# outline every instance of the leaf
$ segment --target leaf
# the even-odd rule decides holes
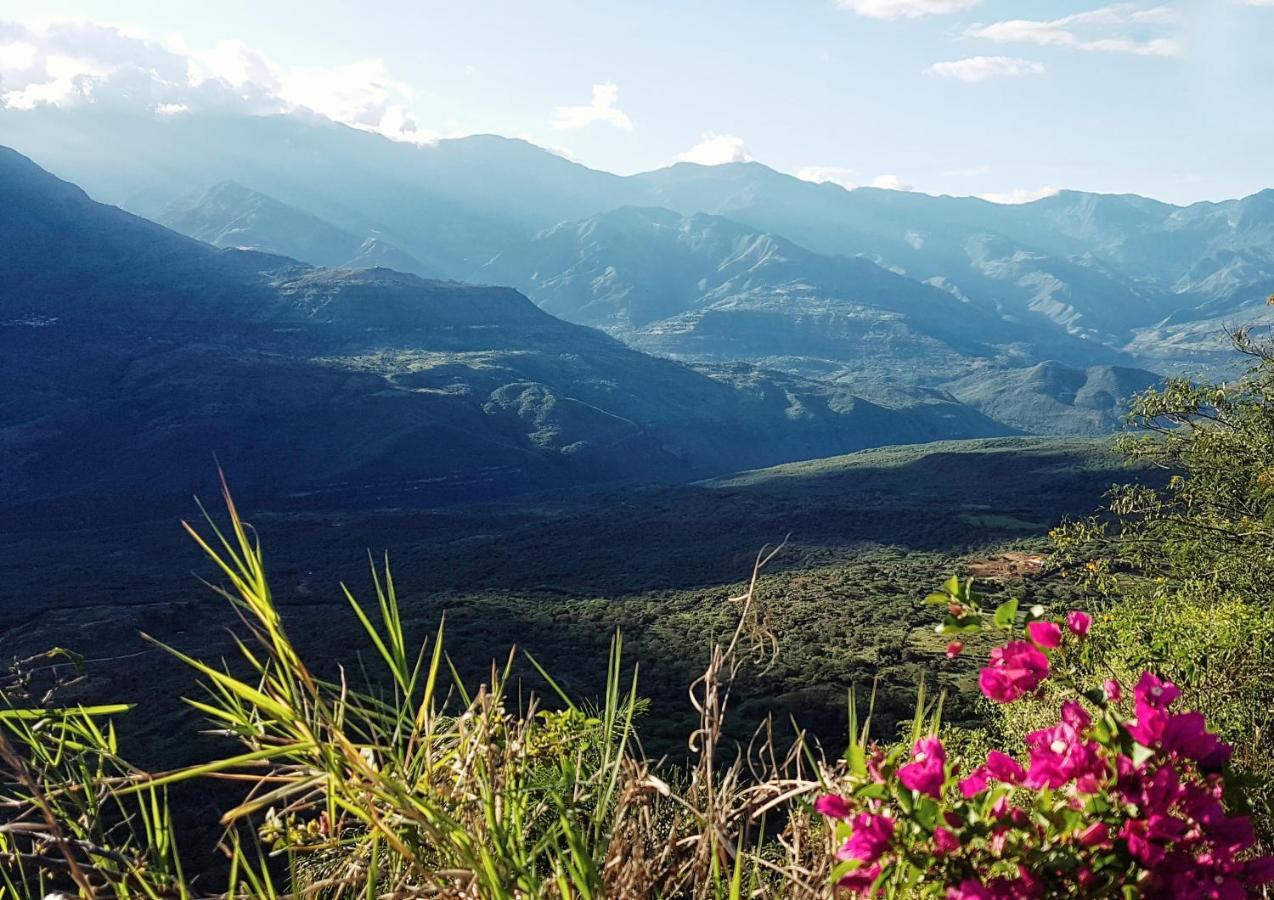
[[[1154,756],[1155,751],[1139,743],[1134,743],[1132,748],[1131,757],[1135,766],[1139,768],[1147,762],[1150,758]]]
[[[996,609],[993,620],[995,626],[1002,629],[1011,629],[1016,622],[1018,610],[1019,602],[1015,597],[1003,603]]]

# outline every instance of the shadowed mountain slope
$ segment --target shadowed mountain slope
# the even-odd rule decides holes
[[[555,319],[513,290],[430,281],[384,269],[325,270],[262,253],[214,248],[93,200],[13,151],[0,150],[0,275],[8,286],[0,299],[0,346],[10,366],[0,417],[4,456],[0,487],[6,505],[62,498],[187,495],[210,479],[214,453],[244,491],[309,496],[316,502],[440,502],[584,482],[635,478],[671,481],[781,460],[825,455],[882,443],[1004,433],[1005,428],[965,409],[962,419],[889,409],[819,385],[779,384],[760,373],[748,380],[717,378],[631,350],[599,332]]]

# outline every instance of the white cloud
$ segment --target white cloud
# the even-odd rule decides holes
[[[972,8],[980,4],[981,0],[839,0],[838,5],[865,17],[890,20],[900,18],[916,18],[921,16],[950,14]]]
[[[690,149],[678,155],[677,160],[705,165],[718,165],[727,163],[751,161],[752,157],[748,152],[742,138],[732,135],[707,132],[701,136],[701,141]]]
[[[833,183],[847,189],[852,189],[858,186],[858,171],[850,168],[834,166],[805,166],[797,171],[796,175],[799,179],[815,183]]]
[[[1039,62],[1019,58],[1000,56],[978,56],[959,60],[938,62],[925,69],[925,73],[970,83],[980,82],[991,78],[1010,77],[1017,77],[1044,73],[1045,67]]]
[[[11,43],[0,45],[0,72],[5,70],[14,71],[24,71],[33,65],[38,55],[38,49],[35,45],[21,41],[16,41]]]
[[[965,36],[984,39],[999,43],[1027,43],[1086,51],[1124,53],[1143,56],[1175,56],[1180,54],[1181,46],[1176,39],[1154,34],[1154,30],[1174,21],[1174,13],[1166,6],[1143,8],[1131,3],[1118,3],[1052,20],[1034,20],[1016,19],[976,25],[966,30]]]
[[[870,181],[870,186],[876,188],[899,191],[910,191],[914,190],[914,186],[903,181],[899,176],[891,174],[878,175]]]
[[[982,199],[993,203],[1015,205],[1031,202],[1055,195],[1061,190],[1055,187],[1047,186],[1036,190],[1016,189],[1006,193],[998,193],[994,192],[977,195]]]
[[[418,127],[410,111],[414,91],[391,77],[381,59],[369,59],[326,67],[291,67],[278,64],[240,41],[223,41],[209,47],[192,48],[177,34],[158,41],[134,29],[77,20],[51,20],[36,24],[0,23],[0,34],[9,42],[0,48],[1,106],[23,110],[44,104],[60,106],[90,105],[165,116],[189,111],[270,114],[307,109],[334,120],[398,140],[427,144],[439,136]]]
[[[618,107],[618,87],[614,83],[609,82],[602,84],[593,84],[592,89],[592,103],[586,106],[561,106],[556,109],[552,123],[554,128],[561,130],[583,128],[595,122],[603,122],[624,130],[632,130],[634,126],[629,116]]]

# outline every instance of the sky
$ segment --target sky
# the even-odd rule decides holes
[[[0,0],[0,105],[19,110],[40,105],[108,104],[147,115],[197,115],[210,109],[256,114],[308,108],[339,121],[415,143],[484,132],[524,138],[590,166],[625,174],[688,160],[708,164],[751,159],[804,178],[1020,202],[1064,188],[1144,195],[1179,203],[1243,196],[1274,183],[1274,0],[1170,0],[1105,4],[1088,0],[613,0],[377,0],[269,0]]]

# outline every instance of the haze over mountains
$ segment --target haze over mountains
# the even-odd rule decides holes
[[[257,250],[289,257],[327,267],[362,268],[384,267],[428,277],[432,274],[423,264],[374,235],[359,237],[306,213],[231,181],[224,181],[213,186],[205,193],[188,201],[175,203],[157,217],[156,221],[184,234],[215,246]]]
[[[682,216],[714,215],[817,254],[864,257],[914,281],[927,283],[999,316],[1005,333],[987,335],[988,343],[1015,343],[1022,330],[1079,338],[1098,348],[1067,364],[1131,363],[1158,369],[1203,366],[1218,361],[1218,328],[1260,316],[1263,300],[1274,288],[1274,190],[1238,200],[1178,207],[1134,196],[1068,192],[1014,207],[978,200],[806,182],[753,162],[708,166],[684,163],[627,178],[588,169],[525,142],[489,136],[447,140],[425,147],[397,143],[314,116],[126,116],[101,110],[42,108],[26,111],[0,110],[0,125],[9,144],[99,198],[150,218],[167,219],[173,203],[230,180],[362,239],[371,235],[415,259],[428,274],[463,280],[490,279],[489,261],[567,222],[583,221],[627,206],[668,209]],[[1020,361],[1034,363],[1056,354],[1046,338],[1033,337],[1039,350]]]
[[[8,503],[186,493],[209,480],[216,455],[246,491],[343,493],[365,502],[380,497],[434,502],[617,479],[676,480],[892,442],[1007,433],[1011,430],[951,400],[894,410],[864,401],[837,386],[773,376],[744,367],[714,377],[632,350],[600,332],[555,319],[510,289],[431,281],[385,269],[322,269],[264,253],[212,247],[102,204],[7,148],[0,153],[0,339],[9,375],[0,416],[5,452],[2,493]]]
[[[72,497],[183,493],[209,477],[213,452],[246,489],[442,501],[618,479],[679,480],[894,443],[1018,433],[1095,434],[1117,428],[1125,399],[1168,373],[1226,365],[1223,327],[1259,320],[1274,283],[1274,190],[1233,201],[1177,207],[1138,197],[1066,193],[1022,205],[805,182],[755,163],[675,166],[626,178],[588,169],[525,142],[485,136],[411,147],[314,117],[124,117],[104,110],[43,108],[0,111],[0,129],[14,149],[0,157],[0,340],[13,373],[0,415],[6,457],[0,479],[6,504]]]

